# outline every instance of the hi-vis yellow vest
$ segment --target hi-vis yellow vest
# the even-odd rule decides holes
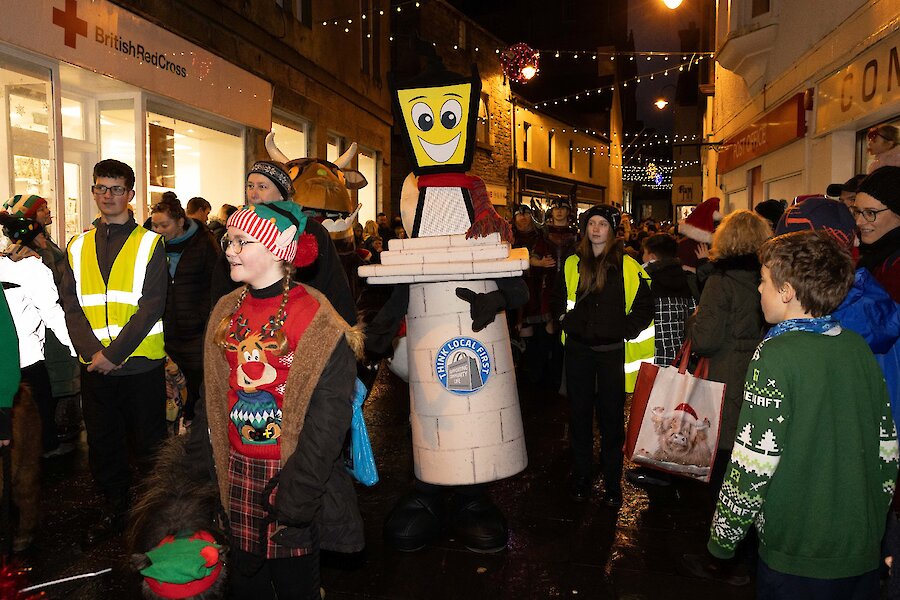
[[[633,393],[639,369],[642,362],[652,363],[655,353],[655,329],[653,321],[634,340],[625,340],[625,362],[624,366],[626,391]],[[640,278],[644,278],[650,284],[650,278],[639,263],[626,254],[623,259],[623,274],[625,293],[625,314],[629,313],[639,288]],[[571,254],[566,261],[564,269],[567,296],[566,313],[575,307],[579,278],[579,257]],[[565,334],[562,333],[562,343],[565,344]]]
[[[108,281],[105,285],[97,260],[96,245],[96,230],[91,230],[73,238],[68,247],[68,260],[73,270],[78,301],[96,336],[104,347],[108,347],[136,312],[143,288],[147,266],[161,237],[141,227],[136,227],[131,233],[113,263]],[[156,322],[143,340],[128,358],[136,356],[152,359],[161,359],[165,357],[162,319]]]

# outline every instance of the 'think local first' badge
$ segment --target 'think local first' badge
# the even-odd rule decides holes
[[[442,386],[449,391],[458,394],[470,394],[476,392],[485,385],[491,372],[491,359],[487,349],[478,340],[467,337],[457,337],[448,341],[439,348],[435,362],[435,371]]]

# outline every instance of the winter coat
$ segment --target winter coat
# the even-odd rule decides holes
[[[879,239],[871,244],[861,244],[860,249],[860,258],[857,266],[868,269],[885,290],[890,294],[894,301],[900,303],[900,227],[896,227],[882,235]]]
[[[760,295],[757,288],[760,280],[760,265],[755,255],[743,255],[724,258],[714,261],[714,270],[708,279],[702,293],[696,313],[687,320],[686,328],[692,344],[691,350],[701,356],[709,358],[708,379],[726,383],[718,447],[729,451],[733,445],[743,397],[743,384],[752,355],[767,329],[760,305]]]
[[[679,259],[659,259],[646,265],[645,270],[652,280],[651,290],[655,307],[654,320],[656,353],[654,363],[661,366],[671,365],[678,351],[684,341],[685,322],[697,305],[688,281],[688,273],[682,267]]]
[[[178,246],[183,245],[174,276],[169,275],[165,311],[163,317],[166,351],[180,367],[202,369],[202,340],[211,308],[209,292],[213,273],[221,252],[205,226],[200,226],[194,234]],[[172,251],[172,244],[166,244],[167,253]]]
[[[893,301],[888,294],[869,271],[860,267],[855,274],[854,284],[839,307],[833,314],[840,322],[842,326],[861,335],[869,345],[884,374],[891,402],[892,413],[895,423],[900,423],[900,305]]]
[[[319,548],[341,552],[356,552],[364,547],[363,523],[359,513],[353,484],[345,468],[342,453],[328,451],[336,446],[341,447],[352,417],[352,394],[356,369],[353,349],[360,354],[362,343],[361,334],[342,319],[324,296],[306,285],[306,290],[319,304],[319,308],[297,344],[284,389],[282,432],[280,439],[281,469],[271,516],[279,523],[299,528],[298,537],[311,546],[315,542],[309,525],[316,525]],[[213,310],[205,339],[205,376],[206,396],[198,404],[187,450],[200,472],[208,470],[217,481],[225,514],[229,513],[229,483],[227,478],[230,447],[228,432],[230,424],[228,395],[230,370],[223,350],[213,342],[217,325],[232,313],[242,291],[236,290],[221,299]],[[343,429],[338,441],[332,433],[337,429]]]
[[[40,258],[33,256],[14,261],[6,256],[0,256],[0,276],[12,316],[17,330],[19,346],[20,369],[44,360],[45,333],[48,326],[66,347],[71,356],[76,356],[66,325],[65,315],[58,302],[58,292],[51,271],[42,262]]]
[[[872,161],[867,168],[867,174],[870,174],[879,168],[886,166],[895,166],[900,167],[900,145],[891,148],[881,153],[874,156]]]

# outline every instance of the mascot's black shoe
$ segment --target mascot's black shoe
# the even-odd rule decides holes
[[[481,495],[476,497],[458,496],[455,500],[457,507],[453,514],[451,526],[456,537],[467,549],[479,553],[494,553],[499,552],[506,548],[508,540],[508,530],[506,521],[503,515],[487,496]]]
[[[444,513],[443,494],[426,494],[416,490],[402,498],[393,508],[387,518],[384,525],[384,536],[389,545],[400,551],[413,552],[421,549],[440,534],[442,530]]]

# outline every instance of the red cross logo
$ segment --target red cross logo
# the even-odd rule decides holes
[[[74,49],[76,46],[77,34],[87,38],[87,22],[77,16],[77,0],[65,0],[65,12],[53,7],[53,23],[63,28],[65,32],[65,36],[64,41],[66,45]]]

